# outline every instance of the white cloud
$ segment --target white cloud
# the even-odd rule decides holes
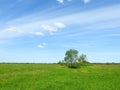
[[[73,14],[61,17],[57,19],[58,21],[66,23],[64,24],[67,25],[74,25],[78,24],[82,26],[87,24],[91,24],[91,25],[95,23],[103,22],[108,21],[108,22],[113,20],[114,21],[118,20],[119,18],[120,20],[120,13],[118,8],[120,8],[120,4],[116,5],[105,7],[100,8],[93,10],[86,11]],[[119,25],[118,23],[117,25]]]
[[[54,26],[56,26],[58,28],[65,28],[65,24],[64,24],[60,22],[56,22],[55,24],[54,22]]]
[[[41,48],[45,48],[46,44],[47,43],[43,43],[41,44],[40,44],[36,47]]]
[[[56,32],[57,30],[57,28],[53,26],[49,25],[41,25],[41,27],[40,28],[50,32]]]
[[[65,2],[65,0],[55,0],[62,4]],[[66,0],[66,1],[71,2],[73,0]]]
[[[45,47],[43,45],[39,45],[36,47],[43,48]]]
[[[83,0],[83,1],[86,5],[88,3],[92,1],[90,0]]]
[[[54,34],[53,33],[58,31],[58,29],[62,29],[65,28],[65,24],[64,24],[60,22],[56,22],[51,25],[49,25],[45,24],[40,26],[41,29],[45,30],[50,32],[50,34]]]
[[[57,0],[58,2],[63,4],[64,2],[64,0]]]
[[[42,32],[32,32],[30,33],[38,36],[44,36],[44,33]]]
[[[42,21],[44,22],[38,21],[40,22],[27,23],[23,25],[16,25],[18,26],[15,25],[10,27],[6,26],[8,28],[1,28],[0,33],[0,39],[7,38],[12,38],[21,36],[30,34],[33,35],[42,36],[46,36],[44,35],[48,33],[45,32],[49,32],[50,35],[52,35],[60,29],[64,28],[65,26],[65,25],[59,22],[55,23],[54,24],[54,20],[50,20],[50,21]],[[47,22],[47,24],[45,23]]]
[[[62,4],[65,2],[65,0],[55,0]],[[66,1],[71,2],[73,0],[66,0]]]
[[[44,45],[46,45],[46,43],[41,43]]]
[[[6,28],[7,31],[16,32],[17,32],[17,28],[13,26]]]
[[[20,27],[19,29],[16,25],[16,28],[15,26],[11,26],[9,27],[8,27],[4,30],[7,32],[20,34],[24,33],[24,31],[20,30]]]
[[[37,20],[32,20],[30,21],[28,19],[28,17],[24,18],[19,18],[19,23],[20,23],[24,23],[23,24],[16,25],[15,19],[14,21],[10,21],[9,20],[8,25],[4,25],[2,26],[6,27],[8,28],[1,28],[0,26],[0,39],[7,38],[13,38],[28,34],[32,34],[29,32],[38,32],[41,30],[39,29],[44,30],[43,33],[48,32],[51,34],[52,34],[58,31],[58,29],[61,29],[60,26],[63,27],[64,25],[67,26],[78,25],[82,27],[80,28],[85,28],[90,30],[95,29],[97,30],[99,27],[99,30],[102,29],[115,28],[120,27],[120,11],[119,13],[120,4],[116,4],[118,5],[106,6],[108,7],[103,7],[96,9],[86,11],[82,12],[75,13],[68,15],[63,16],[49,19],[50,20],[40,20],[40,19],[36,21]],[[16,33],[16,31],[19,31],[23,33]],[[35,18],[40,17],[37,14]],[[59,24],[58,23],[58,22],[61,23],[61,22],[65,25]],[[12,25],[13,27],[7,27],[10,26],[11,26]],[[30,22],[26,22],[24,21],[28,21]],[[55,24],[57,21],[57,25]]]
[[[8,26],[5,28],[0,30],[0,39],[14,38],[15,37],[21,36],[25,34],[23,30],[22,32],[21,29],[16,26],[17,27],[13,26],[9,27]]]

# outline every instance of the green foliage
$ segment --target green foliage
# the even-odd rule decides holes
[[[57,63],[63,66],[65,64],[64,60],[60,61]]]
[[[85,54],[81,54],[78,58],[78,62],[81,63],[89,63],[87,60],[87,56]]]
[[[80,63],[77,62],[73,64],[67,67],[71,68],[79,68],[81,66]]]
[[[81,54],[78,58],[78,51],[74,49],[69,49],[71,50],[66,51],[65,55],[64,60],[58,62],[58,64],[68,66],[66,67],[73,68],[78,68],[82,66],[86,66],[90,63],[87,61],[87,56],[85,54]]]
[[[71,68],[77,68],[77,65],[76,65],[78,57],[78,51],[73,49],[69,49],[71,50],[66,51],[64,60],[67,66]]]
[[[0,90],[120,90],[120,84],[119,86],[120,80],[120,64],[103,65],[98,65],[94,64],[90,66],[78,68],[79,69],[73,69],[65,68],[57,64],[0,64]]]

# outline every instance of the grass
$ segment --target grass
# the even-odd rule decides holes
[[[120,90],[120,64],[116,65],[112,64],[113,65],[103,65],[95,64],[90,66],[84,67],[82,67],[78,69],[70,69],[66,67],[55,64],[0,64],[0,90]]]

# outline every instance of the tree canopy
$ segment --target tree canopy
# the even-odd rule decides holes
[[[69,49],[71,50],[67,50],[65,54],[64,60],[60,61],[59,60],[59,64],[69,66],[67,67],[73,68],[77,68],[81,66],[79,65],[82,65],[86,63],[88,63],[87,58],[88,57],[84,54],[81,54],[78,58],[78,54],[79,52],[78,51],[74,49]]]
[[[87,60],[87,56],[85,54],[81,54],[78,58],[78,61],[81,63],[89,62]]]
[[[74,67],[74,65],[77,61],[78,57],[78,51],[74,49],[69,49],[71,50],[66,51],[64,60],[67,65],[67,66],[72,67]]]

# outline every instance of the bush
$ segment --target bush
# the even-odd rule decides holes
[[[71,65],[68,65],[69,68],[79,68],[80,67],[80,63],[76,63],[78,62],[75,63]]]
[[[62,66],[66,64],[62,61],[64,60],[60,61],[59,60],[58,64],[62,65]]]

